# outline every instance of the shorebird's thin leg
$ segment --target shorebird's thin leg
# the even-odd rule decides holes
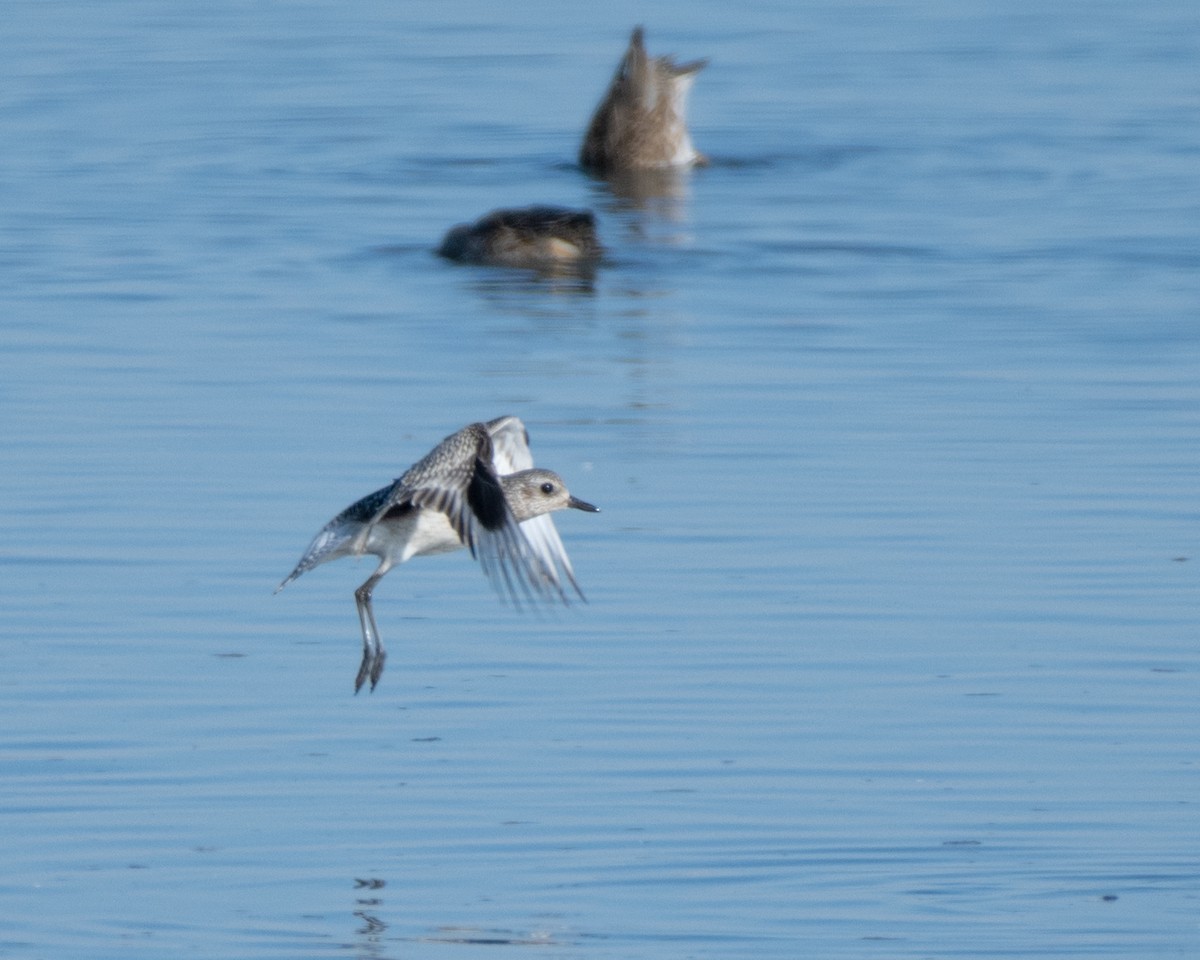
[[[355,683],[355,692],[358,693],[365,681],[369,678],[371,691],[375,688],[383,671],[386,655],[374,616],[372,602],[372,591],[391,565],[385,562],[354,592],[361,626],[363,641],[363,656]]]

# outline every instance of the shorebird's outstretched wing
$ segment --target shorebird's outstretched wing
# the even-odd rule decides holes
[[[371,530],[393,507],[404,504],[444,514],[464,545],[469,548],[498,592],[520,606],[522,601],[553,600],[562,595],[553,560],[547,558],[544,534],[533,543],[512,513],[497,472],[491,426],[476,422],[447,437],[392,484],[354,541],[353,552],[362,554]],[[523,426],[518,418],[501,418],[500,436],[509,452],[501,459],[529,457]]]
[[[569,600],[562,582],[568,582],[580,599],[587,600],[577,582],[568,556],[550,514],[544,514],[519,523],[519,527],[532,549],[542,575],[542,579],[562,603],[567,604]]]
[[[517,416],[504,416],[488,422],[486,428],[492,442],[492,461],[499,475],[503,476],[520,471],[533,468],[534,461],[530,450],[528,432],[523,422]]]
[[[491,464],[491,440],[483,424],[471,424],[446,438],[391,484],[355,542],[354,552],[361,554],[365,548],[370,531],[393,506],[408,504],[442,513],[447,517],[465,545],[471,546],[472,520],[468,497],[479,462],[483,461],[485,471],[479,482],[476,498],[489,520],[500,522],[507,507]],[[499,495],[499,502],[487,493],[492,486]],[[489,483],[488,473],[495,482]]]
[[[550,514],[543,514],[520,522],[520,527],[530,544],[544,577],[565,604],[567,599],[563,586],[564,581],[568,582],[581,599],[585,598],[575,578],[569,559]],[[491,421],[486,425],[493,444],[493,461],[498,473],[502,476],[533,468],[534,462],[530,448],[528,430],[517,416],[505,416]]]

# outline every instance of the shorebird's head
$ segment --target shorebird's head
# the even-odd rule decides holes
[[[506,498],[515,518],[521,522],[537,516],[568,508],[591,512],[599,512],[599,508],[571,495],[561,477],[552,471],[541,469],[529,469],[505,476],[501,478]]]

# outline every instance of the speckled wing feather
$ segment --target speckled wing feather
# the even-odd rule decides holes
[[[480,461],[491,467],[491,441],[485,426],[476,422],[447,437],[423,458],[407,470],[393,485],[391,494],[368,524],[368,530],[393,506],[405,502],[446,515],[464,544],[474,550],[474,525],[467,494]]]
[[[518,607],[525,601],[557,598],[563,594],[552,566],[550,570],[511,513],[494,461],[495,451],[489,426],[476,422],[446,438],[392,484],[355,540],[354,552],[361,554],[372,527],[393,507],[405,503],[444,514],[462,541],[471,551],[499,594],[510,598]],[[523,436],[524,426],[514,417],[491,422],[502,424],[501,434],[516,430]]]

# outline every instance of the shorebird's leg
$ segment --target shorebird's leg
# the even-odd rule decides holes
[[[371,691],[375,688],[383,671],[386,655],[374,616],[372,602],[372,590],[391,566],[385,561],[370,578],[355,591],[355,596],[363,638],[363,655],[355,683],[355,693],[358,693],[365,681],[369,678]]]

